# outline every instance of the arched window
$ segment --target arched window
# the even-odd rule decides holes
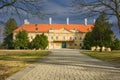
[[[70,37],[70,40],[72,40],[72,37]]]
[[[80,40],[82,40],[82,37],[80,37]]]
[[[77,37],[74,37],[74,40],[77,40]]]
[[[56,36],[56,40],[58,40],[58,36]]]
[[[80,47],[82,47],[82,43],[80,43]]]

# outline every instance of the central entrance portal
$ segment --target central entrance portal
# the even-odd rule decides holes
[[[62,42],[62,48],[66,48],[66,42]]]

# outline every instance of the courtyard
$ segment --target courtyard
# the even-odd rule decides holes
[[[115,65],[109,64],[111,63],[106,62],[96,59],[90,57],[80,53],[80,50],[74,49],[53,49],[51,50],[52,54],[51,54],[47,57],[46,57],[31,65],[25,69],[15,74],[7,79],[8,80],[119,80],[120,78],[120,68],[119,68]]]

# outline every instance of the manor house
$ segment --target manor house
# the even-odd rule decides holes
[[[48,38],[49,44],[47,48],[50,49],[56,49],[65,48],[80,49],[83,45],[83,41],[86,34],[86,33],[91,31],[93,27],[93,24],[87,24],[87,19],[85,19],[85,24],[70,24],[69,22],[69,18],[66,19],[66,22],[68,23],[64,24],[52,24],[52,18],[49,18],[49,24],[32,24],[30,23],[26,20],[25,20],[23,25],[22,25],[15,30],[13,32],[13,39],[15,39],[15,35],[20,31],[24,30],[28,32],[28,37],[31,42],[35,37],[37,34],[41,34],[44,33]]]

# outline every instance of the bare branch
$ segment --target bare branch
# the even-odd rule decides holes
[[[15,2],[18,0],[14,0],[10,2],[5,0],[2,0],[0,1],[1,3],[0,9],[5,8],[3,7],[9,6],[15,4]]]
[[[116,17],[118,21],[118,25],[120,30],[120,0],[75,0],[73,1],[74,3],[72,7],[75,7],[76,11],[77,12],[81,11],[82,12],[83,11],[87,13],[85,14],[90,14],[90,13],[94,14],[95,13],[99,13],[103,12],[103,11],[109,15],[112,15]]]
[[[5,15],[9,14],[13,14],[18,15],[19,19],[21,17],[22,18],[24,17],[22,17],[24,12],[25,13],[27,14],[25,15],[24,16],[28,16],[28,13],[30,15],[34,15],[38,17],[42,17],[46,15],[48,15],[44,12],[41,11],[43,10],[41,5],[44,5],[45,1],[44,3],[44,0],[0,0],[0,12],[1,14],[5,12],[8,14]],[[3,9],[4,11],[4,12],[2,11]],[[12,8],[12,12],[11,10]]]

